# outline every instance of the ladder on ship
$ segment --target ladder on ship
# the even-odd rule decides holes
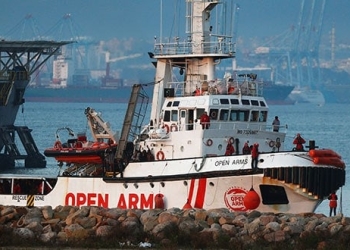
[[[133,147],[132,149],[128,148],[128,144],[134,141],[137,136],[141,130],[141,125],[145,117],[149,98],[142,86],[142,83],[133,85],[131,94],[125,116],[120,137],[118,147],[116,152],[115,159],[119,162],[126,158],[129,160],[133,152]]]

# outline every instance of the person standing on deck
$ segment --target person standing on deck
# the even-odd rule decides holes
[[[201,115],[200,120],[200,124],[201,124],[203,129],[208,129],[210,125],[210,118],[207,113],[206,111]]]
[[[231,140],[228,140],[228,142],[225,153],[225,156],[230,156],[234,154],[235,150],[232,144]]]
[[[272,124],[273,126],[273,132],[279,132],[280,122],[277,115],[276,117],[275,115],[275,118]]]
[[[297,133],[297,135],[293,142],[293,144],[297,145],[295,146],[295,150],[297,151],[304,151],[304,149],[303,145],[305,142],[305,140],[301,137],[299,133]]]
[[[255,143],[252,148],[251,152],[252,162],[251,160],[251,165],[252,169],[256,169],[258,168],[257,165],[258,163],[259,149],[258,150],[259,144],[257,143]]]
[[[242,153],[246,155],[246,154],[250,154],[251,152],[251,150],[248,144],[248,142],[245,142],[243,149],[242,148]]]

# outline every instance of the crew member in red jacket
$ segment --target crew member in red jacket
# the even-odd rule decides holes
[[[334,193],[336,192],[332,192],[329,196],[328,198],[329,202],[330,211],[329,216],[332,216],[332,212],[334,212],[334,217],[336,214],[337,202],[338,198],[336,194]]]
[[[210,118],[207,113],[208,112],[205,112],[201,115],[200,120],[200,124],[201,124],[203,129],[208,129],[210,125]]]
[[[256,169],[258,168],[257,165],[258,163],[259,149],[258,150],[259,144],[257,143],[255,143],[252,148],[251,153],[252,158],[251,165],[252,169]]]
[[[293,144],[297,145],[295,146],[295,150],[297,151],[304,151],[304,149],[303,145],[305,142],[305,140],[301,137],[299,133],[298,133],[296,137],[293,142]]]
[[[230,156],[234,154],[235,150],[233,145],[232,144],[231,140],[228,140],[228,142],[225,153],[225,156]]]

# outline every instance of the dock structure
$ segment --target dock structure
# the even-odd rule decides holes
[[[42,168],[46,167],[46,162],[45,158],[39,151],[31,134],[31,129],[26,126],[16,126],[14,125],[19,108],[25,101],[23,96],[33,73],[40,70],[41,66],[52,56],[60,53],[60,48],[65,45],[73,42],[70,41],[11,41],[1,40],[0,43],[0,169],[9,168],[14,168],[17,160],[24,160],[24,166],[28,168]],[[23,143],[21,148],[15,143]],[[16,139],[18,135],[19,140]]]

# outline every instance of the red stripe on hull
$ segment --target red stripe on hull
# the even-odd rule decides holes
[[[204,200],[206,191],[206,187],[207,179],[205,178],[204,178],[197,180],[199,181],[198,186],[196,199],[194,208],[203,208]]]

